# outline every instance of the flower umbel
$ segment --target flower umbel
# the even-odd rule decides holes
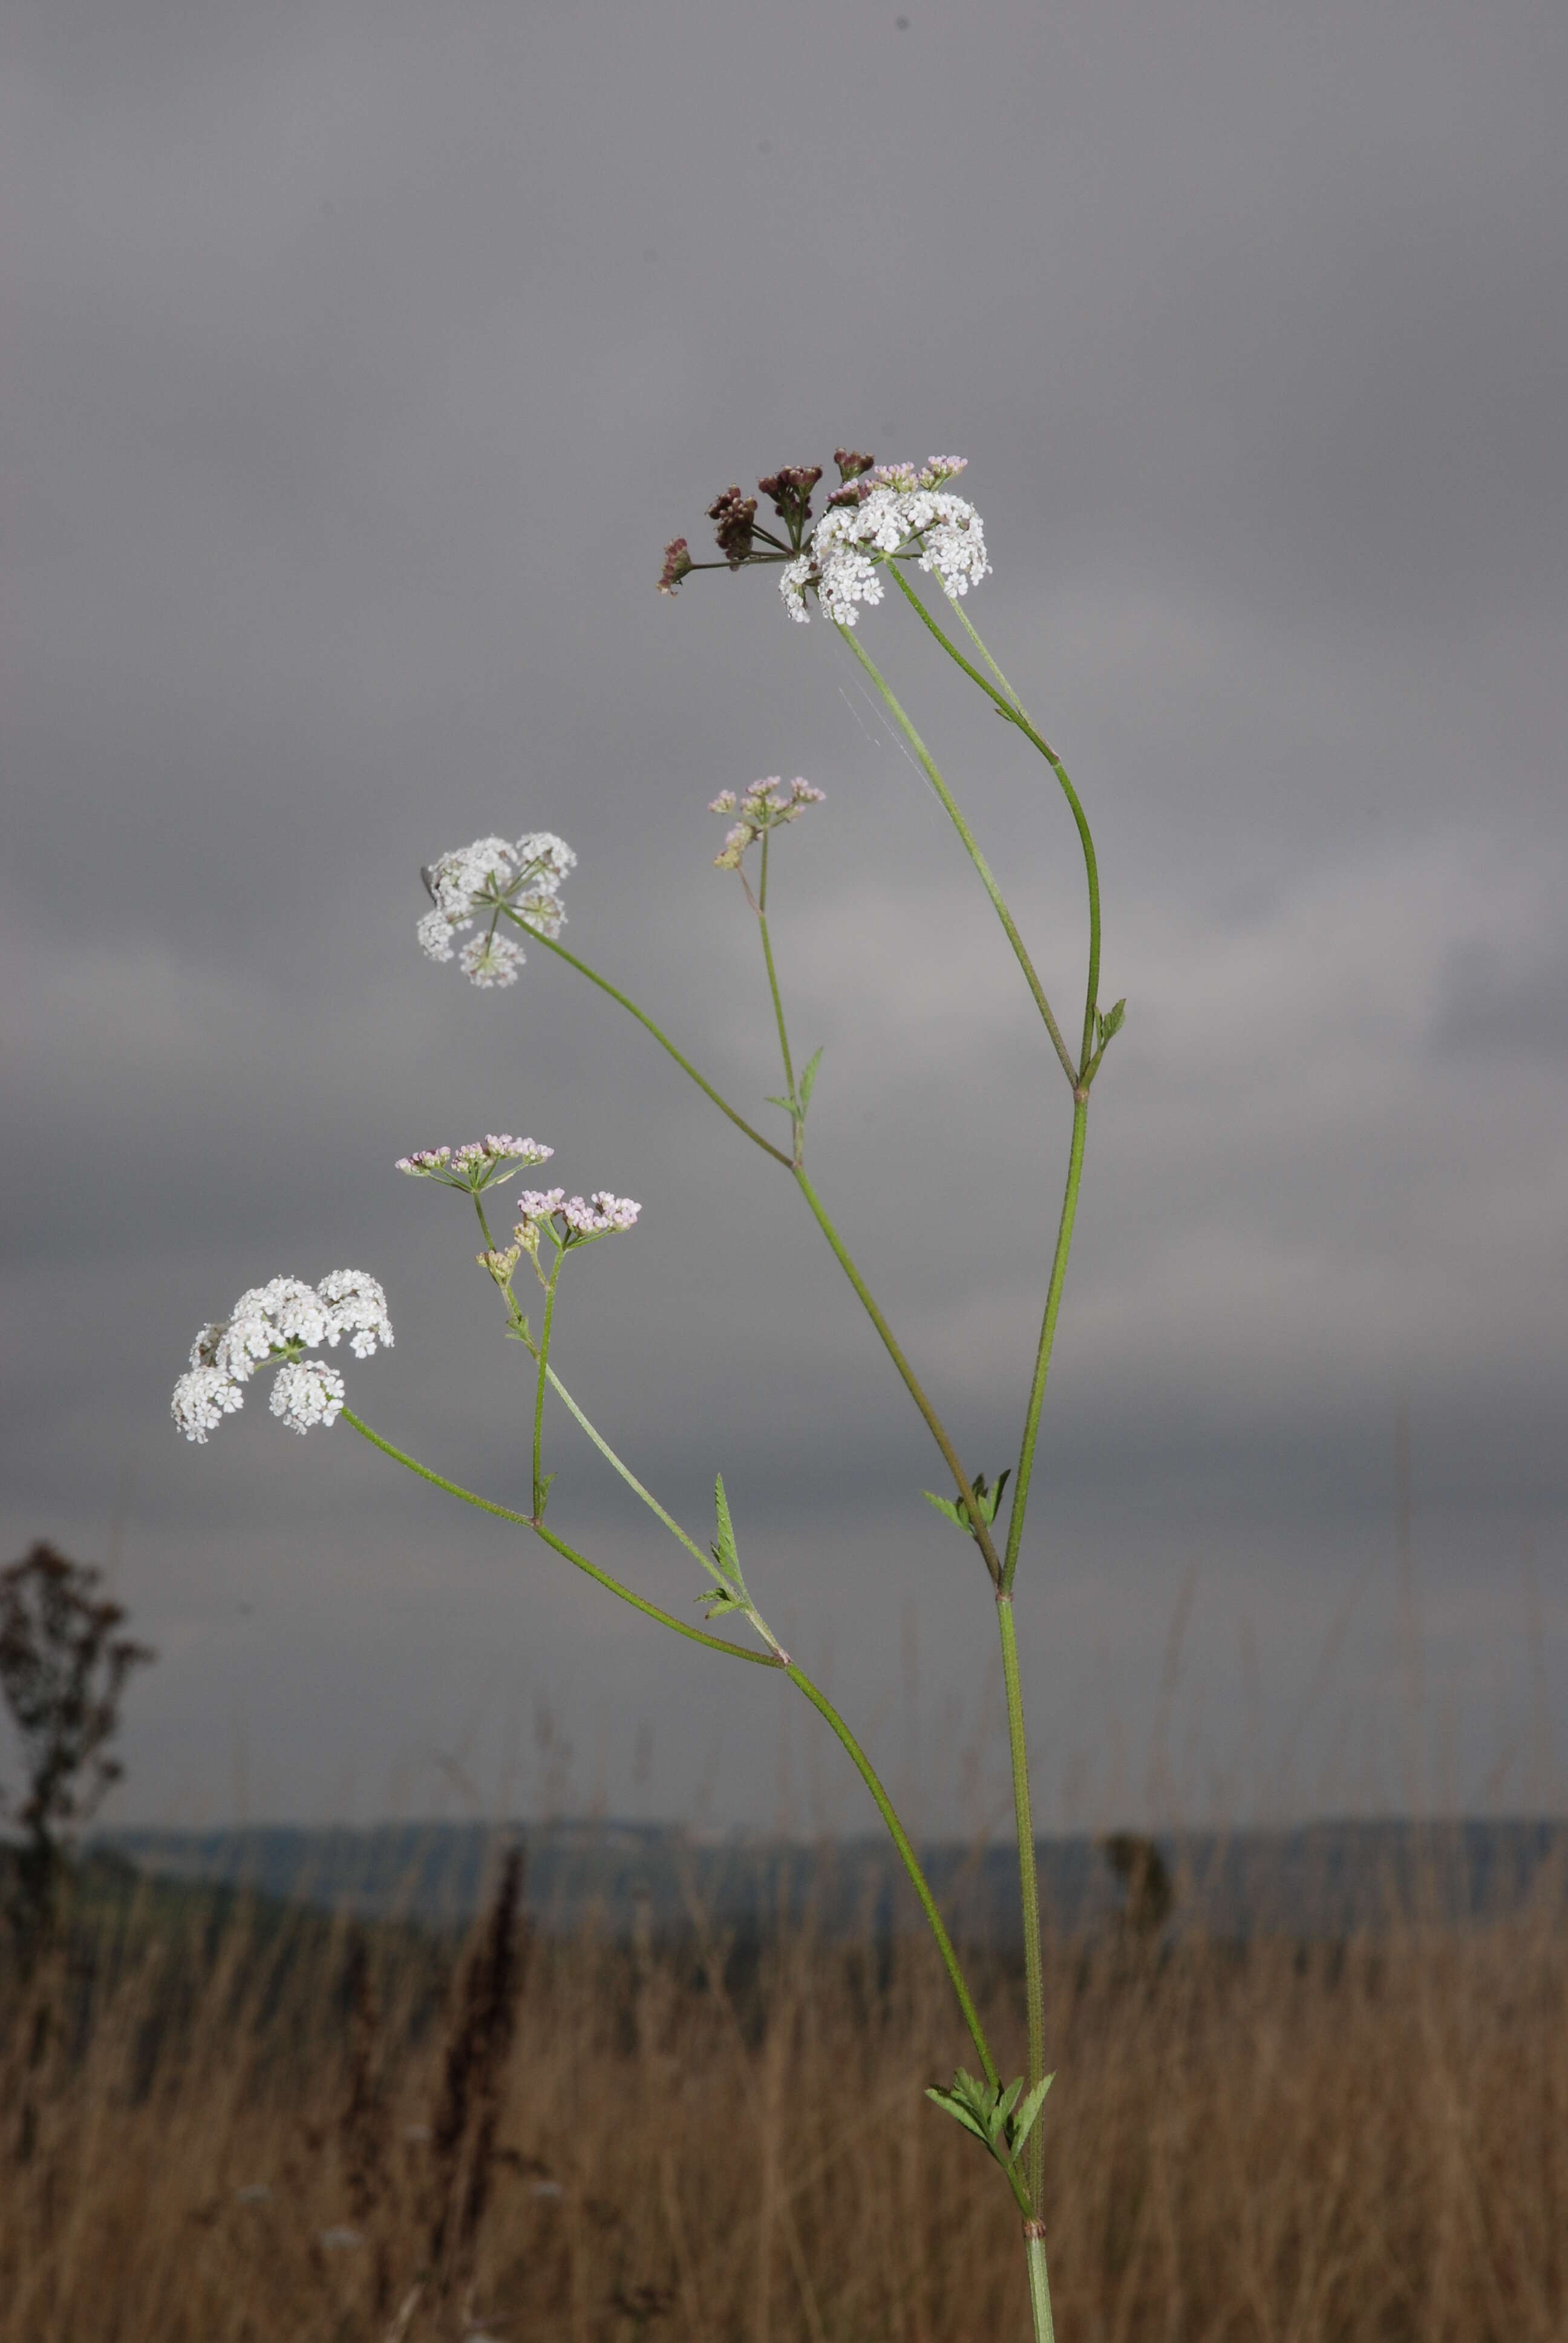
[[[531,1138],[489,1132],[484,1139],[457,1146],[421,1150],[397,1161],[396,1168],[411,1176],[425,1178],[476,1195],[490,1185],[503,1184],[525,1166],[536,1166],[548,1161],[555,1151]]]
[[[187,1439],[202,1444],[225,1416],[243,1405],[244,1386],[259,1369],[274,1363],[279,1367],[270,1401],[271,1411],[297,1433],[334,1422],[344,1403],[344,1382],[334,1367],[303,1353],[320,1346],[333,1348],[346,1337],[355,1356],[364,1359],[394,1342],[384,1291],[377,1281],[362,1272],[344,1270],[329,1273],[317,1289],[287,1276],[242,1293],[226,1321],[206,1324],[193,1342],[187,1372],[176,1382],[172,1399],[174,1423]]]
[[[798,820],[809,804],[824,802],[826,792],[798,776],[786,787],[776,774],[753,782],[739,799],[734,790],[725,789],[709,803],[709,810],[727,814],[739,810],[739,818],[729,830],[719,854],[714,858],[716,869],[739,870],[746,850],[769,830]]]
[[[519,1242],[532,1251],[541,1233],[548,1233],[563,1252],[612,1232],[630,1230],[640,1215],[640,1203],[628,1198],[618,1198],[608,1192],[596,1192],[586,1200],[580,1195],[568,1197],[560,1188],[544,1192],[523,1192],[515,1199],[520,1222],[514,1232]]]
[[[519,945],[497,931],[502,916],[552,940],[558,937],[566,917],[559,900],[561,883],[576,864],[576,853],[555,833],[528,832],[512,842],[495,835],[440,856],[421,872],[434,908],[417,922],[418,941],[427,956],[441,962],[453,960],[455,935],[487,915],[487,928],[465,944],[458,958],[463,971],[478,989],[499,989],[514,983],[526,957]]]
[[[783,564],[779,588],[787,611],[798,623],[809,622],[808,596],[814,596],[836,625],[854,627],[860,608],[881,602],[886,586],[880,571],[889,560],[910,560],[936,578],[950,600],[963,596],[990,570],[981,519],[972,505],[950,491],[949,484],[968,467],[966,458],[933,456],[923,468],[902,462],[879,466],[860,450],[835,449],[840,484],[829,493],[826,515],[811,528],[811,494],[823,474],[820,467],[788,466],[759,478],[759,490],[771,499],[784,535],[775,534],[757,522],[757,500],[731,486],[709,508],[723,563],[695,563],[684,538],[670,541],[658,586],[667,594],[693,568]]]
[[[950,599],[961,598],[990,571],[982,523],[973,506],[943,487],[963,466],[964,458],[933,458],[921,473],[908,465],[880,467],[859,476],[814,529],[808,549],[785,568],[779,587],[790,617],[802,624],[809,619],[806,593],[815,591],[824,611],[836,624],[855,626],[859,606],[876,606],[883,598],[882,565],[894,558],[916,558],[920,568],[936,577]]]

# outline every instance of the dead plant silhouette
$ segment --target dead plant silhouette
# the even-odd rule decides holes
[[[95,1566],[73,1562],[43,1541],[0,1574],[0,1684],[21,1747],[27,1790],[14,1815],[24,1836],[11,1872],[10,1915],[27,1959],[35,1956],[54,1928],[64,1842],[97,1807],[124,1768],[107,1749],[119,1729],[120,1701],[131,1669],[156,1658],[153,1649],[119,1632],[127,1615],[124,1606],[96,1592],[103,1574]]]

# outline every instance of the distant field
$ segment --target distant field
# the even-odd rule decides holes
[[[162,1876],[248,1885],[269,1895],[377,1917],[402,1914],[438,1925],[466,1922],[477,1908],[495,1845],[516,1836],[527,1848],[531,1904],[539,1926],[570,1935],[593,1920],[614,1935],[629,1931],[641,1905],[661,1932],[688,1928],[695,1909],[717,1926],[752,1932],[784,1910],[835,1938],[922,1923],[885,1838],[806,1845],[735,1836],[694,1838],[673,1827],[608,1821],[490,1828],[472,1824],[407,1823],[364,1830],[256,1827],[206,1834],[126,1829],[99,1842]],[[1512,1916],[1564,1895],[1568,1825],[1544,1820],[1460,1820],[1430,1824],[1328,1821],[1289,1831],[1168,1834],[1160,1842],[1178,1886],[1175,1926],[1212,1936],[1284,1931],[1322,1937],[1376,1927],[1414,1910],[1447,1921]],[[972,1939],[1003,1950],[1020,1942],[1014,1854],[1010,1845],[928,1846],[922,1858],[937,1893]],[[1037,1843],[1046,1925],[1070,1936],[1102,1926],[1116,1911],[1116,1891],[1096,1840],[1082,1835]]]
[[[493,1912],[462,1938],[192,1883],[137,1880],[122,1863],[88,1865],[62,1943],[31,1975],[0,1974],[0,2343],[461,2343],[465,2338],[627,2343],[639,2335],[713,2343],[988,2343],[1029,2332],[1014,2217],[979,2152],[922,2099],[921,2085],[947,2077],[965,2046],[935,1957],[905,1932],[828,1935],[811,1918],[843,1896],[835,1865],[793,1914],[789,1862],[771,1930],[739,1929],[689,1893],[681,1931],[658,1926],[650,1897],[629,1934],[598,1921],[533,1937]],[[1046,2109],[1052,2268],[1061,2343],[1559,2343],[1568,2329],[1568,1935],[1551,1865],[1537,1863],[1532,1903],[1459,1927],[1434,1918],[1442,1875],[1417,1881],[1402,1916],[1385,1889],[1377,1930],[1337,1938],[1254,1926],[1246,1938],[1208,1936],[1191,1915],[1163,1943],[1137,1943],[1108,1923],[1052,1943],[1048,2038],[1059,2077]],[[1022,1991],[1006,1946],[979,1962],[986,2020],[1019,2067]],[[767,1867],[749,1850],[751,1911]]]

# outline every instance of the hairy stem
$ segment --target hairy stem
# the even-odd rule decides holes
[[[1035,2343],[1054,2343],[1054,2329],[1050,2300],[1043,2223],[1038,2220],[1025,2221],[1024,2235],[1032,2320]]]

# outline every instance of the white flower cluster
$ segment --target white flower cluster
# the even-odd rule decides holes
[[[190,1441],[204,1443],[224,1416],[243,1405],[244,1385],[261,1368],[274,1362],[280,1363],[269,1403],[272,1413],[301,1434],[316,1423],[331,1424],[342,1408],[345,1395],[343,1379],[332,1366],[301,1353],[323,1345],[334,1349],[346,1337],[355,1357],[365,1359],[394,1341],[383,1289],[377,1280],[359,1271],[331,1272],[316,1289],[297,1279],[284,1276],[241,1294],[227,1321],[206,1325],[191,1348],[188,1370],[176,1384],[172,1403],[173,1421]]]
[[[568,1197],[560,1188],[544,1192],[523,1192],[515,1199],[520,1220],[516,1232],[520,1242],[537,1241],[540,1224],[548,1221],[557,1242],[564,1248],[616,1232],[629,1230],[640,1215],[640,1203],[628,1198],[618,1198],[608,1192],[597,1192],[586,1201],[581,1195]]]
[[[458,1146],[421,1150],[397,1161],[396,1169],[412,1176],[432,1179],[475,1194],[494,1182],[508,1180],[521,1165],[539,1165],[551,1158],[554,1150],[530,1138],[488,1132],[484,1139]]]
[[[798,776],[789,783],[787,793],[780,777],[776,775],[754,781],[738,800],[740,818],[727,833],[722,850],[714,859],[716,868],[739,870],[746,850],[769,830],[797,820],[809,805],[825,801],[825,791]],[[726,789],[709,802],[709,810],[720,813],[736,812],[738,805],[736,791]]]
[[[948,491],[943,484],[964,468],[965,458],[934,457],[921,472],[908,465],[881,466],[852,481],[843,493],[856,500],[832,504],[814,530],[808,549],[782,569],[779,586],[787,611],[796,622],[808,623],[807,591],[814,589],[825,612],[836,624],[855,626],[859,606],[873,607],[884,598],[881,567],[898,554],[919,548],[919,567],[936,577],[950,600],[963,596],[990,571],[982,522],[972,505]]]
[[[464,944],[458,958],[463,973],[479,989],[496,989],[514,983],[526,955],[513,940],[496,932],[496,917],[503,908],[537,932],[554,940],[566,920],[558,897],[562,881],[577,862],[575,852],[555,833],[530,832],[513,841],[491,836],[439,857],[422,873],[434,907],[417,924],[420,947],[435,960],[448,961],[454,958],[454,936],[488,911],[492,916],[489,930]]]

